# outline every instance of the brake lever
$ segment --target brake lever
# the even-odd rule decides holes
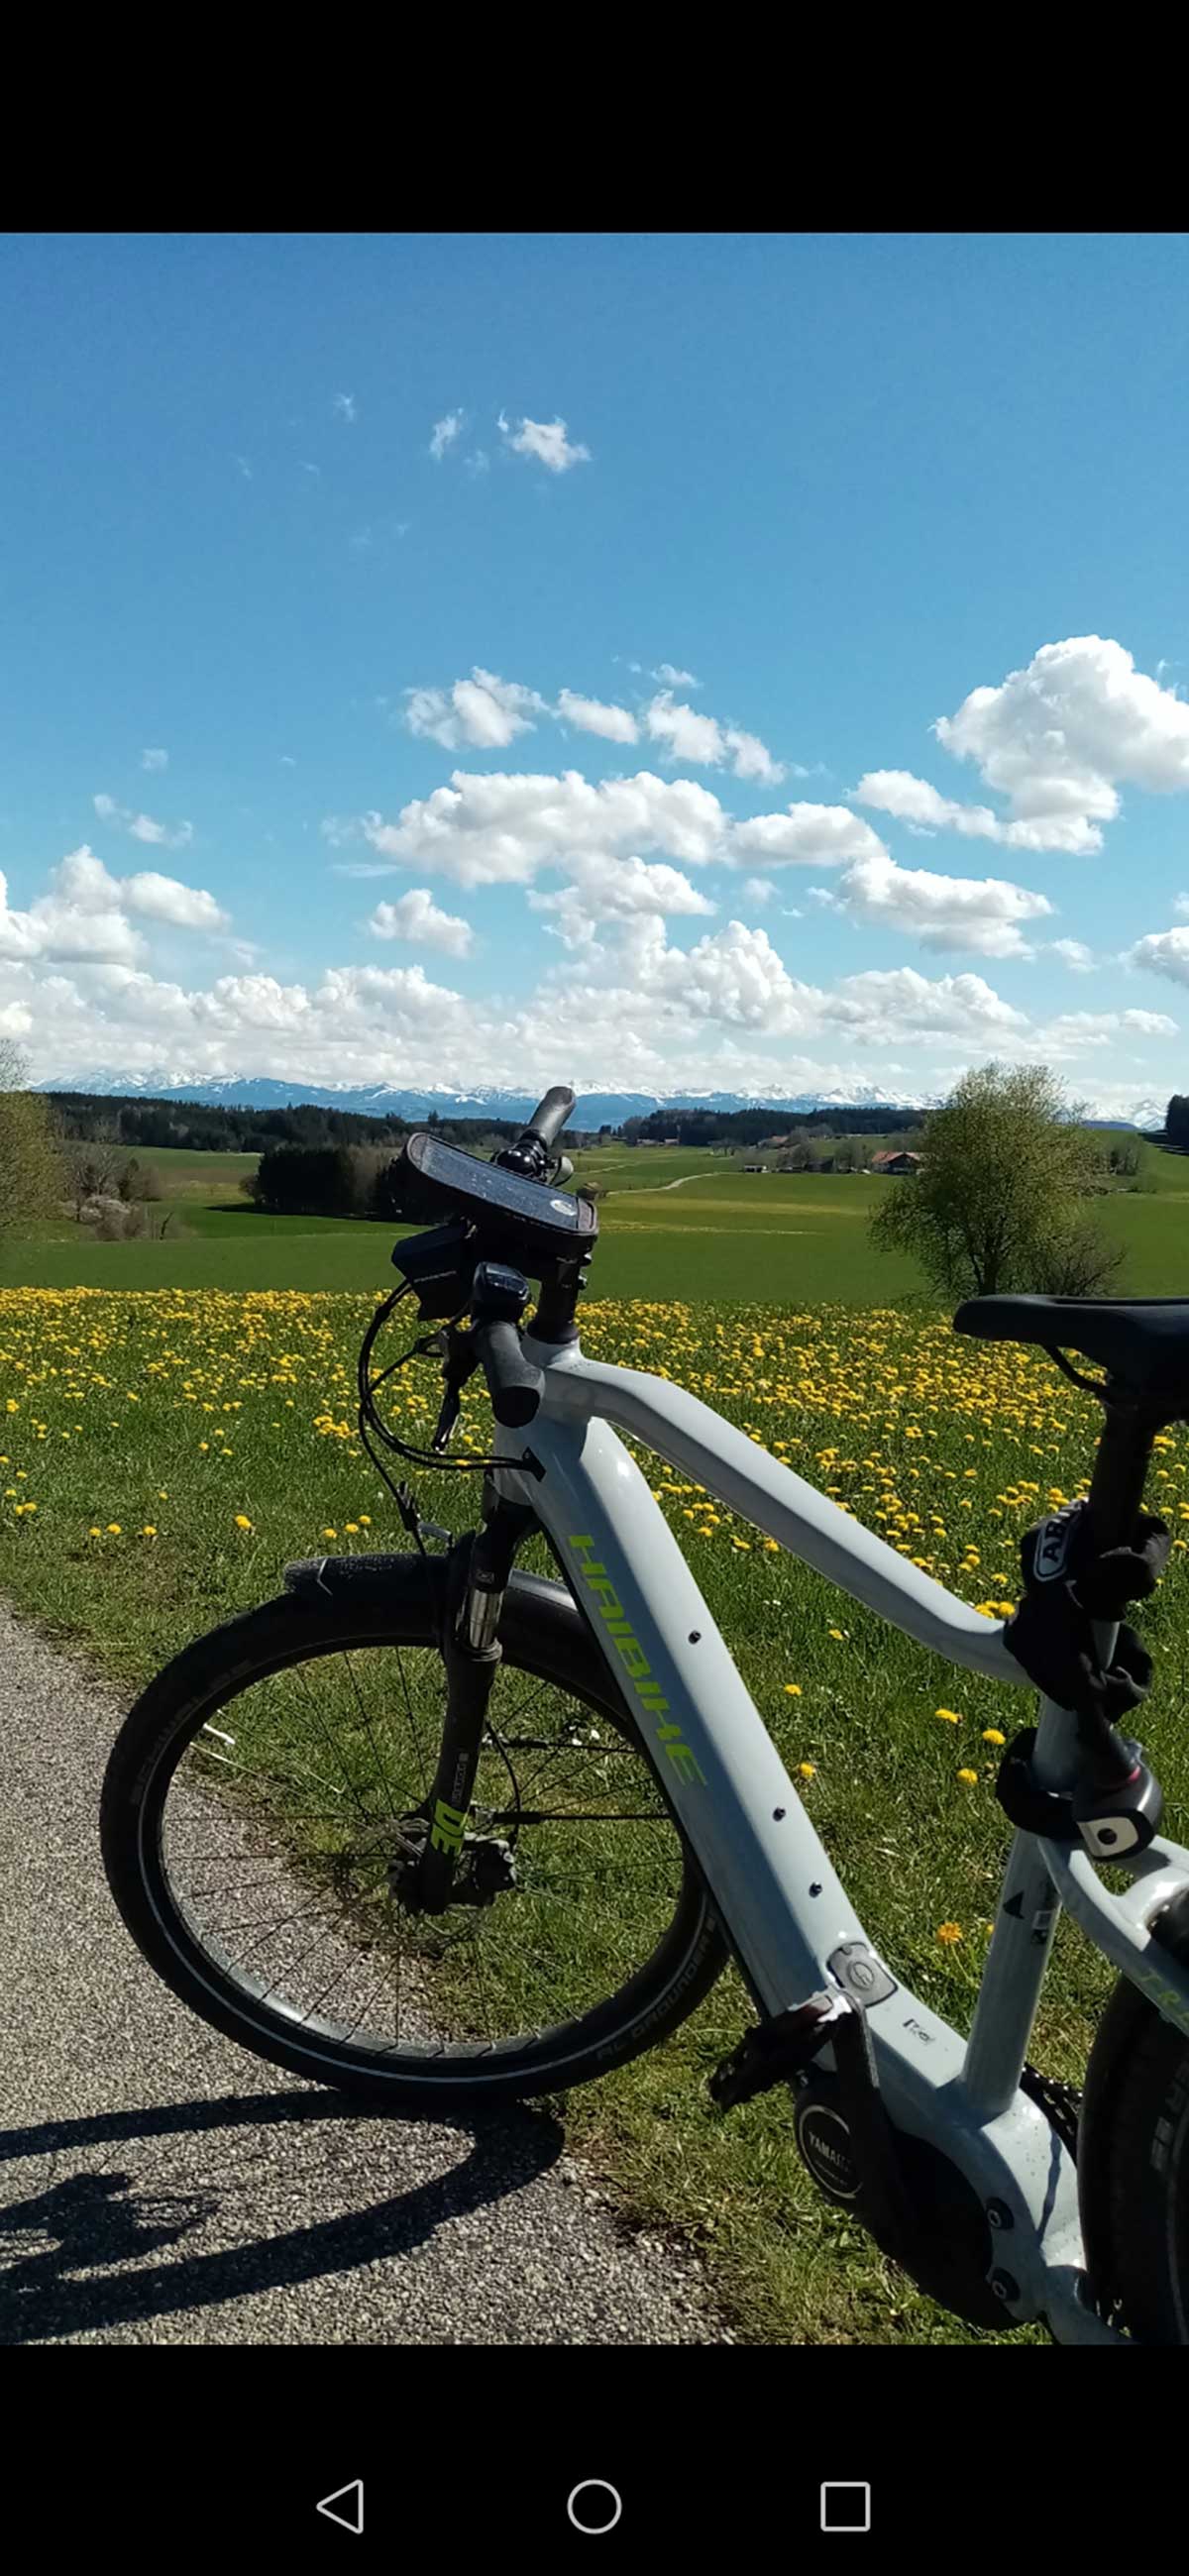
[[[444,1394],[431,1444],[433,1453],[441,1454],[445,1451],[460,1413],[460,1391],[479,1364],[478,1354],[473,1347],[472,1338],[453,1325],[428,1338],[444,1352],[443,1364]]]

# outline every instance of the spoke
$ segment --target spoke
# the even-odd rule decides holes
[[[427,1782],[432,1781],[433,1771],[427,1770],[415,1717],[400,1645],[394,1648],[409,1725],[413,1738],[418,1767]]]
[[[302,1677],[302,1684],[318,1725],[341,1772],[349,1794],[366,1822],[370,1823],[374,1820],[365,1806],[353,1781],[342,1760],[341,1754],[321,1717],[316,1698],[310,1690],[304,1666],[300,1663],[291,1667]]]
[[[377,1769],[388,1800],[389,1813],[395,1817],[396,1810],[384,1765],[374,1735],[371,1719],[366,1710],[349,1649],[344,1649],[344,1656],[359,1710],[368,1738],[375,1754]]]

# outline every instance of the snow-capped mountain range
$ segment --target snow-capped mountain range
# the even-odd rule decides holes
[[[202,1076],[161,1068],[135,1073],[105,1067],[47,1079],[35,1087],[45,1092],[67,1091],[95,1096],[151,1099],[253,1109],[310,1105],[377,1117],[392,1116],[416,1122],[435,1112],[442,1118],[526,1119],[536,1105],[537,1094],[482,1084],[469,1091],[453,1086],[403,1087],[384,1084],[329,1086],[246,1075]],[[759,1109],[784,1117],[826,1109],[925,1109],[934,1096],[923,1092],[901,1093],[891,1099],[877,1086],[859,1084],[849,1088],[786,1094],[742,1094],[718,1091],[628,1092],[595,1091],[577,1094],[572,1124],[580,1130],[612,1125],[662,1109],[731,1112]],[[1158,1127],[1163,1125],[1164,1103],[1153,1100],[1136,1106],[1132,1121],[1105,1119],[1096,1123]]]
[[[526,1118],[535,1106],[538,1094],[482,1084],[469,1091],[452,1086],[402,1087],[383,1084],[328,1086],[254,1076],[199,1077],[163,1068],[136,1074],[102,1068],[46,1080],[36,1087],[44,1092],[69,1091],[93,1096],[130,1097],[257,1109],[311,1105],[374,1116],[468,1118],[485,1115],[501,1119]],[[746,1095],[722,1091],[626,1092],[578,1092],[572,1123],[580,1129],[615,1124],[662,1108],[731,1111],[758,1108],[791,1115],[827,1107],[891,1106],[914,1109],[928,1105],[924,1093],[889,1101],[876,1085],[850,1089],[785,1095]]]

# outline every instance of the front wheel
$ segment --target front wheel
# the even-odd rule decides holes
[[[1189,2345],[1189,2037],[1167,2020],[1130,1980],[1121,1978],[1100,2022],[1088,2066],[1078,2146],[1079,2191],[1088,2268],[1099,2307],[1128,2337],[1159,2346]],[[1181,1962],[1189,1960],[1189,1893],[1179,1894],[1151,1926],[1160,1947]]]
[[[382,1596],[343,1602],[289,1595],[230,1621],[183,1651],[149,1686],[125,1722],[109,1762],[102,1803],[102,1848],[112,1894],[141,1952],[186,2004],[245,2047],[308,2078],[424,2117],[563,2089],[605,2073],[668,2035],[703,1998],[726,1954],[695,1865],[662,1800],[631,1715],[603,1671],[585,1623],[565,1589],[523,1574],[512,1577],[500,1630],[504,1656],[491,1697],[457,1885],[471,1897],[434,1917],[416,1912],[408,1856],[424,1833],[443,1726],[446,1681],[437,1642],[446,1594],[444,1560],[394,1559]]]

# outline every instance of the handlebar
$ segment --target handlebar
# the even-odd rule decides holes
[[[525,1173],[531,1177],[544,1179],[548,1171],[555,1141],[575,1107],[575,1093],[567,1086],[552,1086],[538,1105],[518,1139],[493,1159],[504,1168]]]
[[[506,1318],[475,1324],[472,1335],[487,1378],[495,1419],[505,1427],[522,1428],[535,1418],[545,1389],[542,1374],[525,1359],[517,1324]]]

